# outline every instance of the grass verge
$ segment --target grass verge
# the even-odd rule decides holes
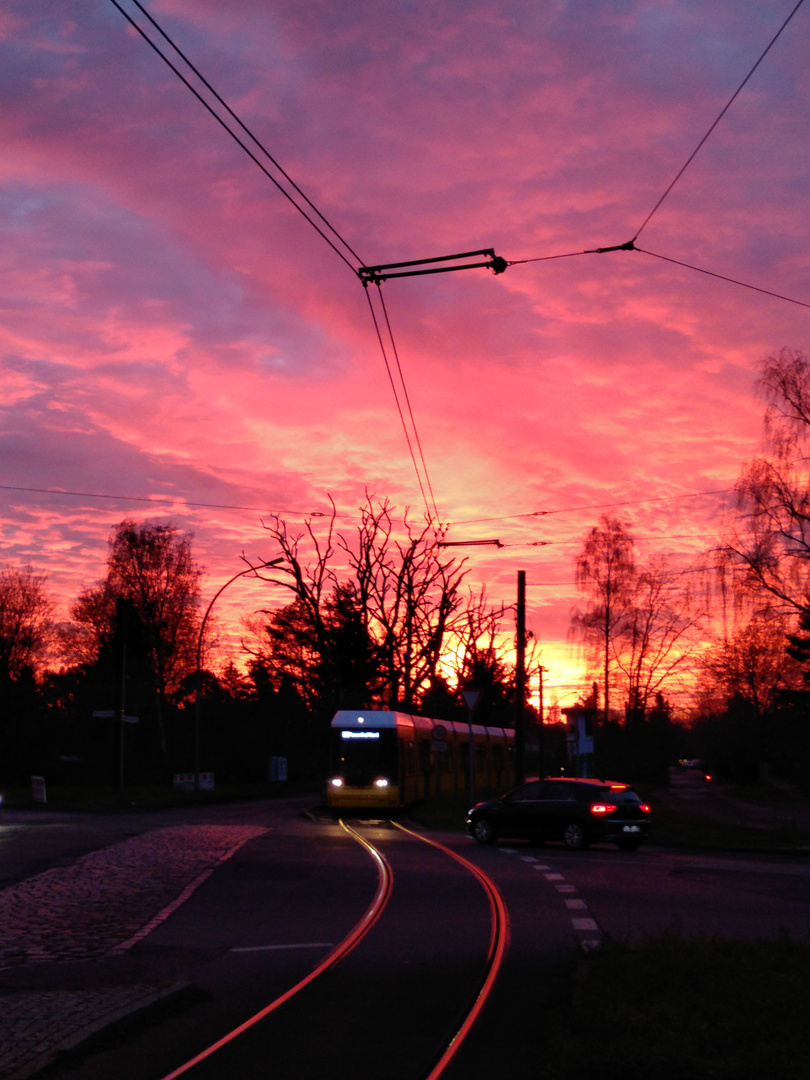
[[[652,830],[652,843],[665,846],[736,851],[770,851],[810,849],[810,830],[786,821],[776,821],[770,825],[754,826],[742,823],[745,816],[745,805],[750,798],[738,793],[729,802],[739,801],[741,822],[722,820],[707,813],[697,813],[681,807],[673,806],[663,799],[656,799],[656,791],[645,791],[641,794],[653,807]]]
[[[612,941],[584,956],[573,969],[564,996],[567,1006],[559,1038],[549,1042],[550,1054],[539,1071],[543,1080],[650,1080],[761,1080],[764,1076],[810,1077],[810,1028],[806,1021],[806,1004],[810,997],[810,946],[782,937],[774,941],[743,942],[727,939],[686,937],[670,932],[631,945]]]

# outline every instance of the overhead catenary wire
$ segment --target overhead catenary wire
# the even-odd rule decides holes
[[[138,0],[131,1],[194,74],[206,89],[265,157],[324,226],[320,226],[307,211],[258,158],[226,121],[122,6],[117,0],[111,0],[114,6],[260,169],[265,175],[353,272],[359,276],[365,287],[369,283],[358,273],[364,261],[282,167],[252,131],[248,128],[168,34],[142,5]],[[368,301],[386,368],[388,372],[409,450],[428,517],[437,522],[439,516],[427,466],[389,319],[383,303],[383,309],[388,337],[396,365],[404,406],[401,404],[383,338],[372,304]],[[405,417],[407,413],[416,446],[415,451]],[[421,463],[421,474],[417,460],[417,455]],[[505,269],[505,260],[500,260]],[[332,234],[333,240],[325,230]],[[360,266],[355,266],[352,259]]]
[[[635,242],[657,212],[700,151],[804,2],[804,0],[798,0],[730,98],[647,215],[631,240],[621,244],[555,255],[534,257],[507,261],[508,266],[595,254],[603,254],[619,251],[637,251],[713,278],[799,306],[810,308],[810,303],[725,275],[704,268],[641,248]]]
[[[369,289],[365,289],[369,308],[382,354],[401,424],[428,518],[438,524],[439,517],[432,486],[400,362],[399,356],[381,289],[377,286],[387,338],[397,374],[395,379],[392,363],[389,358],[382,328],[377,316]]]
[[[0,484],[0,490],[24,493],[86,498],[124,502],[135,502],[158,505],[169,503],[179,503],[192,508],[207,508],[278,514],[286,513],[306,518],[317,518],[330,516],[324,511],[308,511],[285,509],[269,510],[265,507],[193,501],[183,495],[149,496],[139,496],[122,493],[96,492],[50,487]],[[444,524],[447,530],[457,526],[533,518],[625,506],[632,506],[727,494],[736,490],[731,487],[682,494],[551,509],[472,519],[462,519]],[[335,511],[337,517],[345,516],[347,511]]]
[[[486,539],[477,539],[461,541],[440,541],[438,546],[442,548],[457,547],[493,546],[499,549],[506,548],[563,546],[582,543],[582,536],[577,538],[531,541],[502,541],[498,538]],[[643,542],[666,540],[703,540],[707,538],[702,534],[668,534],[660,536],[649,536],[633,537],[633,539]]]
[[[781,293],[722,274],[640,247],[632,240],[622,244],[582,250],[561,255],[545,256],[515,260],[507,260],[507,265],[511,266],[557,259],[596,254],[604,254],[622,251],[632,251],[647,255],[713,278],[799,306],[810,308],[810,303],[791,297]]]
[[[439,516],[432,484],[429,473],[409,395],[400,360],[399,355],[382,289],[378,289],[380,302],[384,316],[388,335],[392,348],[400,381],[402,387],[408,413],[413,431],[417,449],[421,463],[430,500],[430,506],[425,499],[428,518],[432,507],[434,524],[439,525]]]
[[[735,488],[723,488],[681,494],[611,502],[546,510],[538,510],[502,516],[471,519],[465,519],[448,523],[448,529],[458,525],[475,524],[511,520],[522,518],[534,518],[558,514],[580,512],[624,506],[639,505],[708,496],[729,494]]]
[[[243,130],[326,227],[358,263],[362,263],[362,259],[345,239],[278,162],[257,137],[218,93],[187,56],[168,35],[138,0],[131,0],[135,5],[194,73],[239,126]]]
[[[359,278],[367,289],[370,280],[378,284],[384,277],[365,276],[372,270],[378,272],[399,264],[384,264],[377,267],[365,267],[356,252],[292,179],[189,59],[138,0],[130,0],[134,5],[194,74],[200,82],[284,179],[292,190],[322,223],[323,228],[257,157],[239,136],[131,16],[117,0],[110,0],[135,30],[152,48],[288,200]],[[492,267],[498,274],[511,265],[627,250],[636,251],[745,288],[805,307],[810,304],[700,267],[637,247],[634,242],[656,213],[804,2],[798,1],[674,178],[645,218],[632,240],[621,244],[553,255],[515,260],[496,259],[490,250],[465,254],[490,254],[493,258]],[[395,379],[370,297],[369,305],[386,367],[428,517],[439,518],[432,486],[389,320],[383,305],[386,327],[397,372]],[[409,267],[428,262],[446,260],[457,256],[443,256],[436,260],[418,260],[400,265]],[[415,271],[419,273],[437,273],[440,269]],[[401,399],[396,387],[397,379],[401,388]],[[360,264],[359,268],[353,265],[352,260]]]
[[[61,496],[88,498],[121,502],[133,502],[151,504],[159,506],[168,503],[180,503],[189,508],[220,509],[266,513],[275,515],[284,513],[307,518],[322,517],[328,516],[322,511],[306,511],[283,509],[270,511],[265,507],[246,506],[231,504],[190,501],[183,496],[168,495],[164,496],[140,496],[71,490],[58,488],[0,484],[0,490]]]
[[[634,241],[646,227],[707,141],[741,92],[801,6],[805,0],[798,0],[795,5],[747,74],[678,172],[643,221],[633,238]]]
[[[356,268],[347,256],[285,188],[214,108],[117,0],[110,0],[128,22],[183,83],[211,115],[252,160],[279,191],[326,242],[352,272],[356,274]],[[362,263],[360,258],[282,168],[253,133],[249,130],[156,21],[141,5],[138,0],[132,1],[214,97],[293,188],[356,261]]]
[[[726,282],[806,308],[810,308],[810,303],[789,297],[783,294],[733,278],[729,276],[717,273],[701,267],[635,246],[635,250],[647,255]]]

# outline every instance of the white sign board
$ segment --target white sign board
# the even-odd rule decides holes
[[[173,775],[173,786],[175,790],[195,790],[195,775],[192,771],[187,773],[177,773]],[[214,774],[211,772],[199,772],[199,790],[214,790]]]

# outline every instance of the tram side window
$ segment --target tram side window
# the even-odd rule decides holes
[[[495,744],[492,748],[493,762],[493,766],[496,772],[500,773],[503,769],[504,765],[504,761],[503,746],[500,744]]]
[[[424,774],[429,772],[431,768],[431,744],[429,740],[424,739],[420,742],[419,747],[420,771]]]
[[[470,760],[469,743],[465,741],[459,745],[460,759],[460,766],[461,770],[465,776],[469,777],[469,764]]]
[[[448,742],[446,751],[437,755],[439,760],[440,768],[441,772],[446,775],[451,774],[455,771],[455,742]]]
[[[414,774],[415,770],[415,757],[414,742],[407,742],[405,745],[405,763],[406,775],[410,776]]]
[[[455,766],[455,745],[453,741],[448,741],[445,751],[436,754],[437,768],[442,775],[450,775],[454,772]]]

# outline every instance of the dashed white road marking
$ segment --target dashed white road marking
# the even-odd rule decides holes
[[[320,942],[311,942],[309,943],[299,943],[232,947],[229,951],[232,953],[247,953],[292,950],[297,949],[332,948],[334,943]]]
[[[544,879],[552,884],[558,893],[567,897],[564,902],[567,911],[580,913],[571,915],[571,924],[573,929],[579,936],[579,945],[585,952],[599,948],[602,943],[602,933],[597,922],[590,914],[586,901],[574,895],[578,892],[576,886],[567,882],[564,874],[552,870],[551,866],[539,862],[535,856],[523,854],[516,849],[502,848],[503,853],[513,855],[517,854],[523,862],[531,865],[533,869],[543,872]]]
[[[598,931],[599,929],[597,922],[592,918],[572,918],[572,924],[575,930],[580,931]]]

